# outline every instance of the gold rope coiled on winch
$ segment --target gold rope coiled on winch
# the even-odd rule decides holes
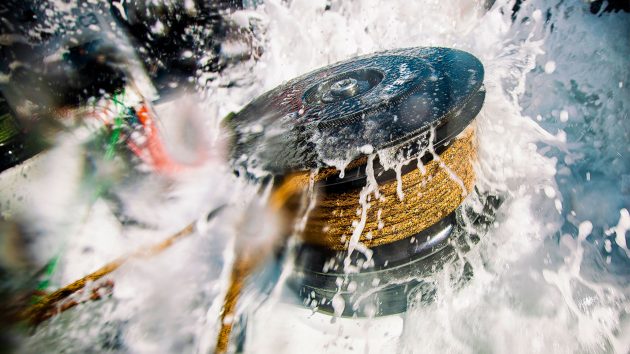
[[[476,158],[477,145],[474,127],[470,126],[467,130],[463,132],[436,158],[424,165],[424,172],[417,167],[401,177],[404,197],[401,201],[397,193],[397,179],[378,186],[380,198],[376,199],[373,194],[368,208],[365,226],[360,237],[360,242],[369,248],[394,242],[414,235],[433,225],[456,209],[474,187],[475,177],[473,165]],[[344,250],[348,248],[349,240],[360,217],[360,189],[339,193],[326,193],[320,197],[314,209],[310,212],[302,237],[306,243],[319,245],[336,250]]]

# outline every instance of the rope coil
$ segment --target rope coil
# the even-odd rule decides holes
[[[365,225],[359,241],[369,248],[391,243],[414,235],[436,223],[457,208],[474,186],[475,177],[473,165],[476,158],[476,138],[474,127],[471,126],[449,145],[447,149],[424,166],[424,172],[417,168],[401,176],[402,189],[405,197],[400,201],[397,193],[398,181],[394,180],[379,186],[380,198],[370,201]],[[318,245],[339,251],[348,249],[348,239],[354,230],[357,217],[357,210],[361,208],[359,201],[359,191],[353,190],[347,192],[324,194],[311,212],[302,237],[306,243]]]

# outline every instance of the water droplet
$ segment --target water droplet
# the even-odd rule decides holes
[[[554,72],[556,68],[556,64],[555,61],[549,61],[545,64],[544,69],[545,73],[550,74]]]

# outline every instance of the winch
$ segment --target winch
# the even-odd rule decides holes
[[[478,193],[475,187],[476,135],[474,121],[482,106],[485,96],[483,84],[484,69],[479,60],[467,52],[446,48],[409,48],[381,52],[352,59],[322,68],[290,81],[262,95],[229,119],[229,124],[235,133],[233,163],[238,169],[254,176],[269,174],[280,183],[275,193],[300,190],[306,201],[301,207],[296,197],[285,204],[284,212],[300,220],[295,231],[302,241],[298,247],[294,271],[288,282],[306,306],[341,316],[377,316],[404,312],[412,296],[423,286],[422,277],[432,273],[457,256],[455,250],[465,251],[478,240],[488,222],[488,211],[497,206],[497,198]]]

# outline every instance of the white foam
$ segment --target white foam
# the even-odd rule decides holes
[[[463,272],[460,262],[431,277],[436,286],[436,302],[415,308],[402,318],[393,316],[366,321],[341,318],[331,325],[329,316],[287,305],[283,285],[292,270],[288,260],[267,302],[249,287],[237,314],[251,314],[245,352],[351,352],[366,349],[382,353],[451,352],[509,352],[520,353],[612,351],[624,354],[630,346],[627,281],[615,272],[620,254],[630,256],[625,237],[630,227],[627,207],[615,207],[613,216],[600,202],[583,209],[600,210],[615,221],[607,224],[586,215],[576,204],[585,193],[571,191],[573,181],[560,174],[563,168],[589,160],[589,184],[604,174],[627,173],[628,163],[611,153],[598,160],[597,153],[616,150],[626,157],[623,106],[618,99],[606,99],[607,92],[626,90],[628,49],[608,47],[602,39],[615,31],[614,25],[601,29],[598,21],[606,18],[623,30],[623,14],[589,15],[580,5],[559,4],[557,8],[536,0],[523,2],[522,9],[512,21],[512,2],[498,0],[487,13],[477,3],[466,0],[410,2],[405,0],[332,2],[328,11],[326,0],[270,0],[238,18],[243,24],[256,17],[263,29],[264,54],[259,60],[240,64],[220,74],[202,74],[198,82],[208,83],[208,99],[204,104],[209,132],[219,137],[219,119],[276,85],[318,67],[359,54],[397,47],[438,45],[466,49],[480,58],[485,68],[486,101],[477,121],[479,148],[477,187],[506,195],[496,223],[479,246],[465,256],[475,275],[463,288],[451,282]],[[37,225],[56,237],[41,237],[40,257],[44,263],[65,240],[81,235],[58,278],[65,282],[114,256],[122,248],[130,249],[160,239],[209,206],[229,202],[219,222],[156,258],[130,263],[113,275],[116,284],[113,299],[66,314],[61,320],[41,326],[26,347],[31,353],[53,348],[88,351],[112,323],[128,351],[138,353],[195,351],[199,353],[212,352],[222,300],[229,277],[235,237],[244,229],[271,237],[273,223],[267,216],[246,211],[258,192],[257,186],[237,183],[226,168],[213,168],[161,186],[157,191],[136,193],[139,218],[158,219],[157,228],[146,230],[128,226],[118,233],[110,211],[99,202],[87,226],[100,232],[72,233],[73,216],[82,215],[86,205],[76,202],[80,162],[75,157],[82,147],[60,145],[52,154],[47,175],[28,173],[36,181],[29,198],[43,201],[29,211]],[[369,252],[359,241],[372,195],[378,199],[378,187],[372,170],[362,194],[359,218],[348,242],[353,252]],[[381,163],[398,170],[401,162],[383,152],[353,149],[353,153],[379,154]],[[608,238],[599,244],[608,254],[608,265],[599,264],[596,243],[603,232]],[[559,117],[566,132],[541,126],[551,117]],[[598,200],[624,202],[615,186]],[[337,316],[349,305],[336,294],[331,303]],[[329,164],[343,170],[350,160],[343,155]],[[76,250],[84,243],[94,248],[94,259]],[[573,124],[588,133],[575,145]],[[581,126],[592,111],[602,112],[591,125]],[[553,157],[554,151],[575,154],[566,159]],[[544,22],[548,10],[554,32]],[[585,102],[566,102],[581,96]],[[116,234],[104,240],[97,234]],[[569,192],[557,187],[562,180]],[[595,146],[600,139],[609,143]],[[385,280],[373,285],[386,286]]]

